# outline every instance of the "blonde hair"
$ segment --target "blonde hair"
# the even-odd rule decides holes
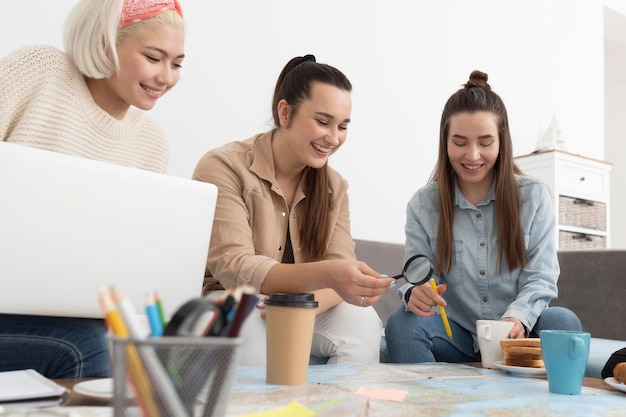
[[[97,79],[108,78],[115,72],[119,70],[119,60],[116,47],[127,38],[135,36],[144,25],[159,23],[167,24],[177,30],[185,30],[185,24],[183,19],[175,10],[169,10],[149,19],[121,28],[119,26],[124,0],[82,0],[72,11],[68,16],[65,23],[64,42],[65,51],[83,75],[87,77]]]

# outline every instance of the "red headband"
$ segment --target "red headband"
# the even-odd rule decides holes
[[[177,0],[125,0],[120,21],[119,27],[124,27],[156,16],[167,10],[175,10],[183,18],[183,13],[180,5]]]

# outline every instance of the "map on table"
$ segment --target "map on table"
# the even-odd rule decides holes
[[[460,416],[493,417],[540,416],[552,417],[571,416],[590,417],[594,416],[611,417],[626,416],[626,393],[583,387],[581,395],[562,395],[549,393],[546,377],[519,377],[497,370],[482,369],[460,364],[439,363],[419,364],[351,364],[317,365],[310,366],[306,386],[278,386],[265,384],[265,368],[239,366],[233,383],[226,417],[242,416],[266,410],[279,410],[289,406],[293,401],[315,412],[315,417],[355,417]],[[357,395],[357,391],[365,392],[406,392],[406,396],[399,402],[372,396]]]

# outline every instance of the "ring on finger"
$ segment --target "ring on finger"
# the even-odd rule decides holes
[[[360,305],[364,305],[363,304],[365,297],[363,296],[361,296],[360,303]]]

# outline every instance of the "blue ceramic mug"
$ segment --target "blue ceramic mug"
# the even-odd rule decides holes
[[[576,395],[580,394],[584,375],[589,354],[590,342],[590,333],[577,331],[559,330],[542,330],[540,334],[542,356],[546,370],[550,392],[559,394]]]

